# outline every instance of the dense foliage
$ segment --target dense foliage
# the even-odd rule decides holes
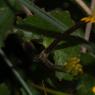
[[[95,22],[94,15],[90,17],[93,19],[88,20],[88,18],[85,20],[81,18],[88,17],[88,13],[87,15],[84,9],[75,2],[77,0],[0,0],[0,95],[95,95],[95,49],[95,27],[94,23],[90,23],[88,24],[93,24],[92,28],[89,30],[90,32],[88,36],[86,36],[89,39],[85,39],[87,23],[88,22]],[[83,4],[84,3],[88,6],[90,6],[91,0],[84,0]]]

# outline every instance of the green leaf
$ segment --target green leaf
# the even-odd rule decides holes
[[[86,65],[94,65],[95,63],[95,57],[91,56],[91,54],[89,53],[82,53],[80,56],[81,64]]]
[[[44,37],[43,41],[43,45],[46,47],[48,47],[50,43],[54,42],[53,41],[53,39],[46,37]]]
[[[3,43],[3,41],[5,38],[9,30],[10,28],[11,30],[14,20],[14,15],[11,10],[7,7],[4,7],[0,8],[1,9],[3,10],[0,10],[0,47],[2,47]]]
[[[29,0],[19,0],[19,2],[23,5],[24,5],[28,8],[33,12],[35,13],[35,15],[39,16],[41,18],[50,23],[55,27],[60,30],[63,31],[67,29],[67,26],[66,26],[61,22],[54,17],[53,17],[49,14],[42,10],[38,7],[32,2],[29,2]]]
[[[80,53],[80,49],[79,46],[73,46],[75,47],[64,48],[66,49],[55,50],[54,55],[55,55],[54,58],[55,62],[57,65],[61,65],[65,63],[66,61],[72,57],[79,57]]]
[[[35,16],[28,17],[24,19],[22,23],[25,25],[25,24],[28,25],[32,25],[30,26],[38,28],[43,29],[49,31],[55,32],[59,32],[60,31],[57,27],[53,26],[53,25],[42,18],[38,16],[35,15]],[[49,13],[50,14],[57,19],[66,25],[68,28],[72,26],[72,23],[74,25],[73,21],[70,19],[70,16],[68,11],[64,11],[56,10]],[[61,32],[63,32],[62,30]],[[21,23],[20,22],[20,24],[21,24]]]
[[[60,81],[64,79],[64,80],[68,80],[69,81],[74,80],[72,79],[74,78],[71,74],[67,73],[62,72],[64,73],[56,72],[56,76],[59,80]]]
[[[70,48],[60,49],[60,50],[57,50],[54,52],[54,60],[55,60],[55,64],[57,64],[57,65],[64,65],[70,58],[73,58],[73,57],[79,57],[80,54],[80,49],[79,46],[69,47]],[[64,74],[64,73],[60,72],[60,74],[58,72],[56,76],[58,77],[59,80],[61,78],[61,81],[62,79],[72,80],[74,78],[73,75],[69,75],[69,73]],[[67,75],[67,78],[66,78]],[[63,68],[64,69],[64,68]],[[66,72],[66,71],[65,71]],[[61,75],[61,76],[60,75]]]
[[[28,17],[24,19],[22,23],[24,24],[22,25],[27,25],[41,29],[49,31],[55,31],[55,32],[59,30],[57,29],[49,23],[43,19],[37,16],[30,16],[32,17]]]
[[[17,0],[3,0],[5,5],[6,6],[10,8],[15,14],[16,11],[20,12],[18,11],[22,11],[21,8],[21,7],[18,2]]]
[[[74,26],[74,22],[71,18],[69,11],[64,11],[57,9],[58,10],[54,10],[49,13],[56,18],[67,26],[68,28],[72,26],[73,24]]]

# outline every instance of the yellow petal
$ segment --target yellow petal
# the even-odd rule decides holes
[[[88,22],[95,23],[95,17],[89,16],[90,17],[85,17],[80,20],[81,21],[88,23]]]
[[[85,17],[80,20],[83,21],[84,21],[88,18],[86,17]]]
[[[90,21],[90,22],[94,23],[95,22],[95,18],[93,16]]]

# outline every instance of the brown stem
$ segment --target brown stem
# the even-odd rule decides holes
[[[60,35],[58,35],[54,41],[45,49],[44,50],[43,52],[47,55],[55,48],[56,48],[56,47],[60,41],[62,41],[64,37],[68,36],[69,35],[75,31],[77,29],[84,25],[84,23],[79,21],[78,23],[77,23],[73,26]]]

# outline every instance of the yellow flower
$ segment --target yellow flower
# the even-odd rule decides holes
[[[87,16],[89,17],[85,17],[80,20],[81,21],[87,23],[91,22],[89,23],[95,23],[95,17],[93,16]]]
[[[73,57],[69,58],[67,62],[66,62],[64,66],[66,68],[64,68],[66,72],[72,74],[74,76],[76,76],[83,73],[82,66],[80,63],[80,59],[77,57]]]

